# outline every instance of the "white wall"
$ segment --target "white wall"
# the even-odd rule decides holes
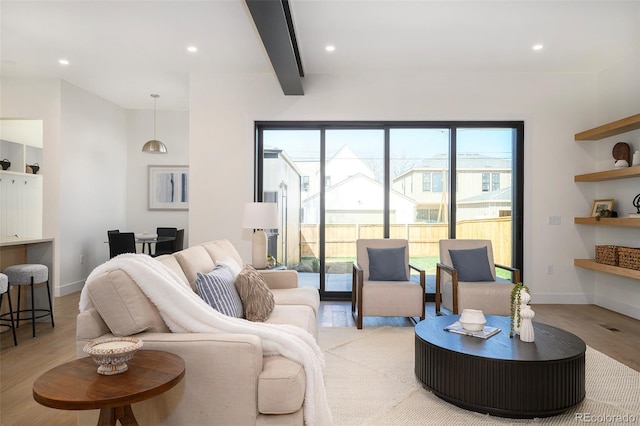
[[[191,75],[191,173],[198,178],[191,191],[190,234],[193,243],[219,238],[229,238],[246,260],[250,258],[250,233],[241,228],[242,203],[253,198],[253,121],[261,120],[525,120],[525,180],[524,279],[531,289],[535,303],[587,303],[593,300],[595,281],[573,267],[573,257],[588,257],[588,250],[573,222],[573,216],[582,216],[591,203],[574,187],[573,176],[584,171],[584,165],[593,161],[588,152],[573,142],[574,133],[594,126],[596,102],[596,77],[588,74],[453,74],[360,75],[312,75],[305,78],[305,96],[285,98],[272,75]],[[562,226],[547,226],[548,215],[561,216]],[[554,274],[546,274],[546,265],[553,265]]]
[[[156,114],[156,137],[167,146],[168,154],[157,154],[143,153],[141,150],[144,143],[153,138],[153,110],[127,110],[127,131],[128,147],[127,151],[128,165],[127,172],[128,180],[126,205],[128,229],[135,232],[155,232],[157,227],[173,227],[186,229],[184,234],[188,234],[188,211],[166,211],[148,210],[148,165],[189,165],[189,111],[174,111],[158,110]],[[185,235],[184,247],[188,247],[188,236]]]
[[[126,118],[124,109],[82,89],[63,81],[61,85],[61,159],[57,166],[60,171],[60,235],[59,244],[60,294],[66,294],[80,290],[91,270],[108,258],[107,229],[126,227],[127,151]],[[49,148],[45,142],[45,152]]]

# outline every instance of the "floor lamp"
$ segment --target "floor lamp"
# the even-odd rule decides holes
[[[274,229],[278,228],[278,224],[277,203],[249,202],[245,204],[243,223],[243,227],[249,229],[254,229],[252,248],[252,264],[255,269],[264,269],[267,265],[267,236],[263,229]]]

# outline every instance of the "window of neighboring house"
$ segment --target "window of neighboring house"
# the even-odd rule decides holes
[[[309,176],[302,176],[301,179],[301,186],[302,191],[307,192],[309,191]]]
[[[482,192],[488,192],[490,187],[490,174],[488,173],[482,173]]]
[[[432,174],[432,192],[442,192],[443,190],[443,178],[442,173],[438,172]]]
[[[500,173],[492,173],[492,191],[495,191],[500,189]]]
[[[431,190],[431,173],[422,173],[422,191],[425,192],[430,192]]]
[[[416,222],[431,223],[441,222],[443,219],[439,217],[440,213],[439,209],[417,209],[416,214]]]

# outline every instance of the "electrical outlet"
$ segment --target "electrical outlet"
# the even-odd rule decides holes
[[[546,268],[546,273],[549,274],[553,274],[554,270],[553,265],[547,265]]]
[[[547,224],[550,225],[560,225],[561,223],[561,217],[559,216],[548,216],[547,219]]]
[[[80,264],[84,264],[84,255],[80,255]]]

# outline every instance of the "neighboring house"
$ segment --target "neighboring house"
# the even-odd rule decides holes
[[[343,145],[328,161],[325,170],[325,186],[330,187],[356,174],[361,174],[374,179],[375,175],[371,168],[361,159],[355,154],[349,146]],[[302,178],[301,177],[303,195],[303,199],[307,197],[314,196],[320,192],[320,166],[319,159],[314,161],[304,160],[296,160],[296,165],[300,171]]]
[[[300,260],[300,229],[301,179],[300,172],[294,162],[290,159],[286,153],[279,149],[265,148],[264,153],[264,171],[263,190],[265,202],[273,202],[278,203],[279,229],[269,231],[268,253],[276,257],[278,261],[287,266],[298,264]]]
[[[494,191],[486,192],[464,199],[457,201],[458,206],[456,216],[457,221],[511,216],[512,196],[512,188],[508,187]]]
[[[447,222],[447,209],[448,201],[447,197],[449,181],[448,176],[448,158],[444,155],[438,155],[424,160],[423,165],[419,167],[414,167],[395,177],[392,182],[392,188],[416,201],[417,205],[415,222]],[[502,202],[504,201],[503,189],[511,187],[511,160],[507,158],[497,158],[479,154],[461,154],[457,159],[458,172],[457,177],[457,197],[458,203],[457,220],[473,218],[499,217],[499,211],[511,210],[511,196],[495,210],[496,214],[485,212],[481,215],[472,216],[466,213],[462,214],[460,210],[462,202],[483,194],[501,191]]]
[[[325,189],[325,224],[377,224],[383,222],[384,202],[384,186],[379,182],[368,176],[359,173]],[[413,223],[413,218],[415,214],[415,203],[412,199],[392,190],[390,197],[390,222],[395,223]],[[303,201],[303,212],[302,223],[319,223],[320,213],[320,199],[319,194],[315,194]]]

